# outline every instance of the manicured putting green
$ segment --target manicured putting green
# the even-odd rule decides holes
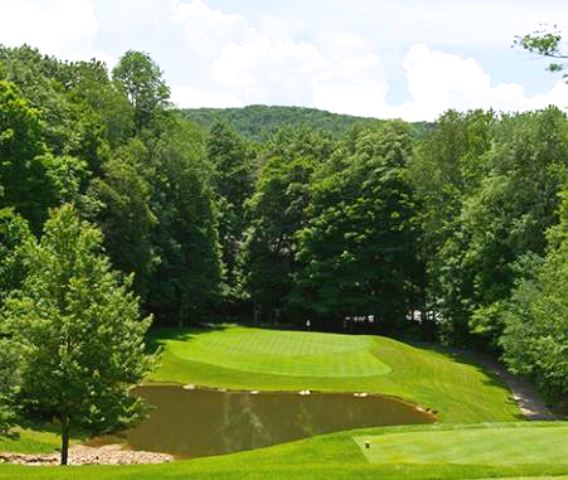
[[[161,329],[152,332],[151,342],[162,347],[160,366],[148,378],[148,382],[192,384],[232,389],[300,391],[305,389],[332,392],[365,392],[392,395],[438,410],[440,421],[448,421],[456,423],[493,422],[516,420],[520,418],[519,411],[506,388],[491,373],[476,365],[461,360],[458,356],[431,348],[414,346],[384,337],[368,335],[346,335],[325,333],[272,330],[225,325],[212,329]]]
[[[372,351],[374,343],[370,337],[327,334],[303,332],[289,332],[236,328],[199,334],[180,341],[172,340],[168,344],[174,356],[184,360],[189,360],[230,369],[281,376],[338,377],[358,377],[382,375],[390,372],[391,368],[374,355]]]
[[[511,427],[463,429],[447,431],[433,431],[394,433],[370,437],[355,437],[354,439],[370,463],[401,463],[485,465],[500,466],[526,464],[563,464],[568,466],[568,425],[559,428],[541,427]],[[370,448],[365,447],[365,442],[369,442]]]

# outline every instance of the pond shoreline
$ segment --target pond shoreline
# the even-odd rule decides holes
[[[69,465],[91,465],[95,464],[108,465],[153,464],[164,463],[183,458],[188,458],[185,452],[164,453],[158,446],[140,444],[138,448],[131,446],[129,441],[124,441],[122,437],[110,436],[108,438],[98,437],[72,447],[69,452]],[[385,400],[394,402],[426,418],[430,418],[432,423],[437,423],[437,412],[401,398],[395,396],[369,392],[331,392],[306,389],[298,391],[231,389],[190,384],[183,385],[175,382],[153,383],[141,384],[135,388],[154,389],[171,388],[193,392],[213,392],[221,394],[235,394],[257,399],[278,396],[295,398],[302,397],[302,404],[306,401],[311,402],[323,397],[342,397],[358,405],[361,401],[361,408],[369,401]],[[29,454],[6,452],[0,452],[0,463],[8,463],[32,466],[55,466],[59,464],[59,453]],[[307,437],[300,436],[283,441],[285,442]]]
[[[437,416],[439,412],[433,408],[424,406],[415,401],[394,395],[371,391],[354,391],[320,390],[308,388],[301,390],[263,389],[231,388],[192,384],[186,384],[179,382],[153,382],[151,381],[134,386],[133,389],[141,387],[179,387],[190,391],[194,390],[249,394],[253,395],[266,394],[293,395],[307,396],[312,395],[339,395],[352,396],[358,398],[366,398],[377,397],[394,400],[405,404],[423,413],[427,413],[436,416],[436,421],[438,421]]]

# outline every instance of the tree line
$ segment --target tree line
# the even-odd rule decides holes
[[[551,398],[568,394],[567,252],[568,246],[568,123],[565,113],[554,107],[529,113],[507,114],[477,110],[464,113],[448,111],[417,135],[415,126],[402,121],[355,123],[341,135],[306,123],[285,124],[259,138],[244,137],[221,117],[205,129],[169,104],[169,89],[158,66],[145,52],[127,51],[112,71],[99,61],[65,62],[27,47],[0,49],[0,392],[5,400],[16,390],[30,400],[25,407],[57,415],[63,423],[73,413],[82,423],[103,430],[113,422],[99,413],[114,402],[116,419],[134,416],[138,406],[128,402],[121,384],[140,380],[152,363],[143,354],[143,338],[152,314],[155,324],[183,327],[195,322],[237,320],[305,326],[306,322],[320,329],[368,330],[397,336],[414,331],[425,339],[493,351],[503,357],[511,370],[532,376]],[[73,345],[84,345],[88,374],[106,365],[86,339],[95,327],[125,343],[106,353],[130,366],[122,377],[117,370],[113,389],[90,384],[89,388],[108,393],[90,414],[63,398],[57,405],[41,406],[42,388],[59,388],[74,371]],[[45,364],[45,351],[35,347],[45,340],[59,354]],[[36,380],[64,367],[52,384]],[[24,355],[32,366],[20,372],[16,366]],[[61,351],[61,332],[67,332],[67,350]],[[115,352],[130,352],[131,364]],[[8,411],[0,409],[0,418],[8,418]]]

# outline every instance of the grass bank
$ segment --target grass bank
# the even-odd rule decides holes
[[[447,425],[377,428],[338,433],[252,451],[160,465],[123,467],[32,467],[0,466],[0,479],[26,478],[39,480],[70,479],[92,480],[176,479],[197,478],[201,480],[282,479],[317,479],[456,479],[558,477],[568,475],[568,457],[566,451],[568,424],[560,422],[538,423],[518,423],[474,425]],[[379,448],[392,443],[401,445],[400,436],[404,436],[404,448],[397,457],[389,451],[381,453]],[[372,443],[370,455],[361,446],[361,439],[369,439]],[[443,436],[448,442],[440,445],[439,436]],[[468,442],[460,442],[465,434]],[[517,438],[521,439],[516,448]]]
[[[149,382],[171,382],[237,389],[264,390],[313,390],[381,393],[402,397],[438,411],[441,422],[437,425],[379,428],[342,432],[246,452],[157,465],[44,468],[0,465],[0,479],[88,479],[105,480],[184,479],[190,477],[208,480],[283,479],[394,479],[566,478],[568,474],[568,422],[531,423],[519,421],[519,412],[508,391],[489,371],[454,355],[433,349],[412,346],[387,338],[372,336],[352,336],[316,333],[266,330],[228,326],[212,330],[154,331],[151,342],[162,347],[161,365],[151,376]],[[27,451],[43,451],[54,448],[58,443],[52,433],[28,431],[23,435],[18,448],[0,444],[0,450]]]
[[[268,330],[230,326],[214,330],[161,330],[154,332],[153,341],[163,348],[161,365],[149,380],[155,382],[171,382],[237,389],[278,390],[296,391],[306,389],[342,392],[372,392],[398,396],[438,411],[442,422],[465,423],[507,421],[520,420],[520,414],[507,389],[491,372],[454,355],[431,349],[414,347],[389,338],[363,335],[358,336],[320,333]]]

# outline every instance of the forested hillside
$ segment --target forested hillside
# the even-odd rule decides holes
[[[491,111],[447,112],[434,125],[362,119],[306,109],[255,106],[243,109],[175,111],[169,102],[169,90],[158,67],[148,55],[129,50],[110,73],[101,61],[64,62],[27,47],[0,49],[0,284],[1,332],[9,338],[10,320],[22,314],[23,305],[44,305],[41,295],[55,295],[58,290],[33,291],[36,278],[50,278],[31,257],[40,251],[50,258],[62,249],[57,232],[97,231],[89,249],[78,240],[64,244],[105,255],[113,269],[128,277],[124,288],[133,290],[143,311],[154,315],[154,324],[182,326],[205,321],[276,323],[326,330],[371,331],[396,336],[412,334],[451,345],[474,347],[502,356],[512,370],[532,376],[552,399],[568,394],[568,265],[565,254],[568,248],[568,120],[557,107],[523,114],[499,115]],[[0,366],[9,373],[14,360],[8,348],[0,350]],[[7,392],[15,378],[1,374],[0,385]],[[78,257],[76,269],[88,265]]]
[[[317,109],[301,107],[279,106],[252,105],[241,108],[207,108],[185,109],[181,111],[184,117],[197,123],[205,128],[210,128],[216,121],[222,121],[232,126],[239,134],[256,141],[261,141],[276,130],[284,125],[299,126],[304,124],[327,132],[336,138],[340,137],[355,126],[368,127],[379,125],[382,121],[377,119],[333,113]],[[416,135],[420,138],[433,128],[433,124],[426,122],[416,122],[412,124]]]

